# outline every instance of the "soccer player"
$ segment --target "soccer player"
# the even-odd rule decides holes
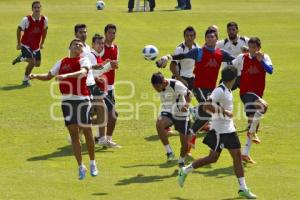
[[[248,42],[249,48],[249,53],[239,55],[236,59],[232,61],[232,64],[238,68],[241,72],[240,89],[240,97],[243,102],[245,107],[245,111],[248,117],[249,129],[247,135],[248,135],[247,139],[246,146],[243,152],[243,160],[251,163],[255,163],[250,156],[250,149],[253,142],[259,144],[260,140],[256,134],[260,120],[267,110],[268,106],[267,102],[263,98],[262,100],[265,87],[265,81],[266,73],[271,74],[273,73],[273,66],[270,57],[266,54],[261,51],[261,42],[259,38],[255,37],[251,37]]]
[[[194,85],[194,79],[195,79],[193,71],[195,66],[195,60],[193,59],[184,59],[180,60],[173,60],[170,64],[170,70],[172,73],[174,78],[182,82],[189,90],[193,91]],[[188,26],[184,31],[183,33],[184,37],[184,42],[177,46],[175,50],[174,55],[176,55],[186,53],[195,48],[199,46],[195,43],[196,36],[196,32],[195,30],[192,26]],[[195,145],[196,136],[194,135],[189,139],[191,139],[190,143],[191,143],[188,148],[189,153],[192,146],[193,148]]]
[[[32,3],[32,14],[27,16],[23,18],[20,24],[17,29],[17,44],[16,49],[21,51],[21,55],[20,55],[12,61],[13,66],[17,63],[24,61],[28,63],[26,67],[25,72],[24,78],[22,84],[24,86],[30,86],[29,75],[32,71],[34,67],[39,67],[41,62],[41,53],[40,49],[44,49],[44,43],[46,38],[48,26],[48,20],[46,16],[41,15],[41,10],[42,6],[39,0]]]
[[[159,72],[152,75],[151,82],[153,87],[160,95],[161,102],[162,106],[162,110],[160,115],[156,123],[156,129],[161,141],[165,148],[168,162],[174,159],[175,155],[169,143],[165,128],[169,127],[174,124],[176,130],[180,133],[181,148],[180,155],[178,162],[179,167],[184,166],[185,157],[187,153],[188,144],[189,124],[189,105],[191,101],[192,94],[184,84],[177,80],[173,79],[165,79],[163,75]]]
[[[197,118],[195,122],[192,126],[192,130],[193,134],[196,134],[198,130],[206,124],[210,118],[209,114],[203,111],[202,106],[206,102],[207,98],[216,86],[219,70],[222,62],[228,62],[233,61],[234,57],[224,50],[216,48],[216,44],[218,37],[217,32],[212,29],[208,29],[205,33],[205,44],[202,48],[198,47],[191,50],[187,54],[171,55],[164,56],[156,62],[158,67],[165,67],[169,59],[170,60],[180,60],[188,58],[196,60],[194,71],[195,76],[194,87],[194,94],[198,102],[199,102]]]
[[[175,60],[171,61],[170,66],[170,70],[172,73],[174,78],[180,81],[190,90],[192,90],[194,85],[194,75],[193,71],[195,66],[195,60],[193,59],[184,59],[180,60]],[[191,26],[188,26],[184,31],[183,33],[184,37],[184,42],[183,42],[176,47],[174,54],[175,55],[187,53],[192,49],[196,48],[198,46],[195,42],[196,37],[196,33],[195,29]]]
[[[62,95],[62,110],[66,126],[72,139],[72,145],[75,157],[79,167],[79,179],[81,180],[85,178],[87,170],[82,161],[81,146],[79,139],[79,128],[82,129],[86,140],[87,148],[90,160],[90,170],[91,176],[98,176],[98,171],[95,160],[95,155],[94,142],[89,114],[91,105],[90,104],[89,91],[86,85],[86,76],[90,67],[90,61],[84,57],[80,57],[83,47],[82,41],[78,39],[73,39],[69,45],[70,53],[69,57],[66,57],[61,60],[59,60],[47,74],[30,74],[29,78],[32,80],[35,79],[43,81],[48,81],[55,77],[58,82],[59,80],[59,88]]]
[[[246,182],[244,177],[244,173],[241,156],[241,147],[239,139],[237,135],[233,120],[233,97],[231,89],[234,83],[237,76],[237,70],[234,66],[230,66],[222,69],[222,78],[223,82],[216,88],[213,91],[205,105],[203,106],[203,110],[212,113],[212,129],[209,134],[207,134],[203,141],[204,145],[205,144],[211,149],[209,155],[203,158],[199,159],[195,161],[189,165],[180,169],[178,177],[179,186],[183,187],[186,178],[189,173],[198,168],[212,163],[216,163],[223,149],[224,148],[228,149],[231,156],[233,160],[234,170],[238,180],[240,189],[239,189],[238,193],[241,197],[245,197],[251,199],[255,199],[256,195],[251,192],[247,187]]]
[[[112,138],[116,123],[118,114],[115,108],[114,86],[115,78],[115,70],[110,70],[110,71],[103,74],[103,78],[108,81],[107,82],[107,98],[104,99],[106,105],[110,111],[108,113],[108,121],[106,131],[106,136],[104,132],[100,132],[99,135],[100,135],[99,144],[103,144],[113,148],[117,148],[122,147],[112,140]],[[105,41],[104,48],[104,55],[102,56],[102,60],[104,61],[111,60],[118,61],[119,59],[119,51],[118,47],[114,42],[117,29],[117,27],[113,24],[107,24],[104,29],[105,38],[104,43]]]
[[[239,31],[239,28],[237,23],[235,22],[229,22],[227,25],[227,31],[228,37],[223,40],[220,40],[218,41],[216,46],[227,51],[232,55],[235,57],[236,57],[242,53],[246,53],[248,50],[248,44],[249,38],[247,37],[242,36],[238,35]],[[240,86],[239,85],[239,84],[241,72],[239,70],[236,84],[232,87],[233,90]],[[222,67],[224,67],[228,66],[228,65],[225,61],[223,64],[222,62]]]
[[[105,98],[108,98],[106,94],[106,89],[105,85],[108,84],[104,81],[106,81],[102,76],[103,73],[107,72],[112,69],[117,69],[118,65],[117,61],[109,61],[103,62],[102,57],[104,49],[104,37],[98,34],[95,34],[92,39],[92,48],[91,52],[93,56],[91,61],[91,65],[94,66],[98,65],[103,67],[99,69],[94,69],[93,72],[97,87],[89,87],[90,91],[90,92],[94,94],[94,99],[95,103],[99,106],[95,106],[96,111],[97,115],[97,120],[96,124],[98,127],[98,133],[105,133],[105,131],[107,120],[106,121],[107,112],[111,112],[114,104],[110,103],[107,107],[104,101]],[[105,140],[104,143],[102,141],[101,145],[109,147],[109,143],[108,145]],[[98,143],[99,141],[99,137],[98,139],[96,135],[95,139]]]

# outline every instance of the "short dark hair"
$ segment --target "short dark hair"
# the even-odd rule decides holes
[[[238,73],[237,70],[237,68],[233,66],[228,66],[224,68],[221,73],[222,77],[222,80],[225,82],[231,81],[235,79],[233,78],[236,78]]]
[[[32,10],[33,8],[36,4],[40,4],[41,6],[41,2],[39,1],[33,1],[32,4]]]
[[[105,38],[101,35],[97,33],[96,32],[92,38],[92,42],[95,43],[98,38],[100,40]]]
[[[232,21],[232,22],[227,23],[227,29],[232,26],[234,26],[238,31],[238,24],[236,22]]]
[[[74,39],[70,42],[69,47],[70,48],[73,42],[81,42],[82,44],[82,41],[80,39],[76,38]]]
[[[74,32],[76,33],[80,30],[79,29],[83,28],[87,28],[86,24],[76,24],[74,28]]]
[[[196,35],[196,30],[191,26],[187,26],[189,27],[186,27],[183,33],[184,33],[184,37],[185,36],[186,32],[194,32],[195,37]]]
[[[259,38],[257,37],[251,37],[248,42],[248,44],[253,43],[251,44],[255,44],[259,47],[261,47],[261,42]]]
[[[218,40],[218,34],[216,29],[214,28],[215,29],[210,28],[208,29],[207,29],[205,33],[205,38],[208,34],[212,34],[213,33],[216,37]]]
[[[151,78],[151,83],[154,85],[158,84],[162,84],[164,80],[164,77],[162,73],[161,72],[157,72],[153,74]]]
[[[106,34],[109,29],[115,29],[113,30],[117,31],[117,29],[116,25],[112,24],[107,24],[104,29],[104,31]]]

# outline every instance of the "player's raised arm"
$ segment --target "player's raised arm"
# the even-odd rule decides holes
[[[55,76],[50,72],[43,74],[30,74],[29,77],[30,80],[37,79],[37,80],[46,81],[50,80]]]
[[[165,68],[169,60],[180,60],[189,58],[190,59],[195,59],[193,60],[197,61],[201,60],[202,54],[202,48],[194,48],[187,53],[175,55],[171,55],[169,54],[162,57],[158,60],[156,62],[157,67],[161,68]]]
[[[260,51],[257,51],[255,55],[258,61],[260,61],[264,69],[268,74],[272,74],[273,72],[273,67],[270,57],[268,55],[264,54]]]
[[[68,78],[76,78],[80,76],[86,76],[88,71],[88,67],[83,67],[78,71],[74,72],[65,74],[58,75],[56,76],[56,80],[60,81],[65,79]]]

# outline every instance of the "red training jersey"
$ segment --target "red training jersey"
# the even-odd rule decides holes
[[[118,60],[118,46],[116,44],[112,44],[112,46],[109,46],[105,45],[104,54],[102,57],[103,62],[104,61],[108,59],[113,60]],[[115,70],[111,70],[107,72],[103,74],[103,75],[107,77],[108,85],[113,85],[115,81]]]
[[[45,17],[43,16],[41,16],[40,20],[34,20],[30,14],[27,18],[29,22],[29,24],[28,28],[24,30],[24,33],[21,39],[21,43],[31,48],[33,51],[39,49],[40,47],[40,45],[41,39],[45,29]]]
[[[217,48],[216,48],[214,52],[209,51],[207,48],[204,47],[202,48],[203,52],[202,58],[200,62],[196,62],[195,65],[194,71],[195,77],[194,87],[197,88],[210,89],[214,89],[216,86],[216,84],[220,67],[222,62],[223,56],[221,49]]]
[[[242,72],[241,70],[240,89],[240,95],[250,92],[254,93],[260,97],[262,98],[265,87],[265,79],[266,73],[260,61],[259,61],[255,58],[250,58],[249,53],[248,54],[244,54],[244,58]]]
[[[59,86],[60,90],[63,95],[71,95],[86,96],[90,96],[89,91],[86,84],[86,76],[83,77],[67,78],[62,81],[60,81]],[[58,74],[60,75],[64,74],[71,73],[81,70],[80,61],[80,57],[72,58],[67,57],[63,59],[62,59],[60,67]]]

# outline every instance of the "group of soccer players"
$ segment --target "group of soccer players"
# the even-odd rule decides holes
[[[12,63],[13,65],[23,61],[28,63],[22,83],[24,87],[30,86],[30,80],[35,80],[48,81],[55,77],[58,82],[62,98],[62,102],[61,107],[66,126],[68,130],[75,157],[79,167],[79,179],[84,179],[87,173],[87,169],[82,160],[80,136],[84,134],[90,161],[90,172],[91,176],[98,176],[98,169],[95,160],[95,141],[105,147],[118,148],[120,147],[112,138],[117,119],[117,113],[115,107],[114,89],[115,75],[115,71],[118,67],[118,58],[119,52],[118,47],[114,42],[116,34],[117,28],[114,24],[107,24],[104,29],[104,36],[96,33],[91,40],[92,48],[87,44],[87,26],[84,24],[76,24],[74,28],[74,33],[75,39],[72,39],[69,45],[69,55],[58,61],[48,73],[42,74],[33,74],[32,70],[34,66],[40,66],[41,60],[41,51],[47,33],[48,21],[47,17],[41,15],[41,3],[35,0],[32,4],[32,14],[23,18],[21,23],[17,29],[17,49],[21,50],[21,54]],[[97,133],[93,137],[91,125],[92,121],[97,128]]]
[[[162,111],[157,120],[156,127],[159,137],[165,148],[168,161],[173,160],[175,155],[168,141],[167,129],[173,125],[180,134],[181,148],[178,164],[180,168],[178,179],[180,186],[183,186],[185,179],[190,172],[197,168],[217,161],[223,148],[227,148],[232,156],[235,172],[240,186],[239,195],[248,198],[256,198],[256,195],[249,191],[245,181],[242,160],[250,163],[254,163],[249,154],[252,142],[260,143],[257,133],[260,121],[269,106],[263,98],[266,73],[272,74],[273,68],[270,57],[261,51],[261,40],[256,37],[247,38],[238,35],[238,24],[230,21],[227,25],[228,38],[218,41],[218,29],[215,25],[208,27],[205,33],[205,44],[200,48],[196,43],[196,30],[190,26],[183,31],[184,42],[177,46],[174,55],[167,55],[157,60],[156,65],[160,68],[164,68],[171,59],[170,70],[173,74],[173,79],[166,79],[162,73],[154,73],[151,78],[151,82],[155,90],[160,93],[162,104]],[[44,74],[33,74],[32,69],[41,65],[41,51],[47,34],[48,22],[47,17],[41,15],[41,5],[40,1],[33,1],[32,6],[32,14],[24,17],[17,29],[17,48],[22,53],[11,63],[28,62],[22,84],[30,87],[30,80],[37,80],[48,81],[55,77],[59,84],[59,88],[62,95],[62,111],[66,126],[69,132],[74,154],[79,167],[79,179],[84,179],[88,170],[82,161],[80,135],[84,134],[90,161],[90,176],[98,176],[98,170],[95,160],[95,141],[106,147],[120,147],[112,138],[117,119],[114,94],[115,71],[118,67],[118,46],[114,43],[117,27],[113,24],[107,24],[104,29],[104,36],[96,34],[91,38],[92,48],[87,44],[87,26],[83,24],[76,24],[74,28],[74,36],[69,45],[70,54],[57,62],[49,72]],[[233,120],[233,100],[232,91],[239,88],[240,97],[245,106],[245,111],[248,118],[247,138],[245,150],[241,153],[241,146]],[[209,155],[185,166],[185,159],[191,147],[195,146],[196,135],[199,130],[208,130],[203,142],[211,148]],[[199,104],[194,108],[189,108],[194,95]],[[91,123],[97,125],[97,131],[95,139],[92,132]],[[221,83],[217,86],[218,75],[222,65]],[[195,122],[191,125],[189,116],[193,112],[195,116]]]
[[[267,110],[268,106],[263,97],[265,86],[266,73],[273,74],[273,68],[271,60],[269,56],[261,51],[261,40],[257,37],[246,38],[238,35],[238,24],[230,21],[227,25],[228,38],[222,40],[218,40],[218,27],[214,25],[207,28],[205,32],[205,44],[200,48],[195,42],[196,36],[196,32],[194,28],[190,26],[185,29],[183,33],[184,37],[184,42],[177,46],[174,54],[161,57],[156,63],[157,67],[161,68],[165,68],[169,60],[171,61],[170,70],[173,74],[173,79],[165,79],[161,72],[152,74],[151,82],[155,90],[160,93],[162,106],[162,110],[157,122],[157,132],[166,150],[167,160],[172,160],[175,156],[171,147],[167,139],[167,131],[164,129],[174,124],[176,130],[180,133],[181,145],[181,150],[178,162],[180,169],[178,177],[179,185],[183,187],[187,175],[195,169],[217,161],[223,148],[227,148],[232,156],[235,173],[240,187],[238,193],[242,197],[255,199],[256,195],[251,192],[248,188],[245,181],[242,160],[249,163],[256,163],[251,158],[249,154],[252,142],[256,143],[260,143],[257,133],[260,120]],[[241,152],[241,146],[232,117],[233,117],[233,98],[232,91],[239,88],[240,92],[240,97],[245,107],[245,111],[248,118],[247,137],[246,146],[243,152]],[[195,145],[196,132],[209,129],[203,141],[210,149],[209,155],[185,166],[185,157],[189,152],[189,147]],[[189,108],[193,93],[198,102],[195,114],[195,121],[190,128],[189,115],[189,111],[193,113],[195,108]],[[217,87],[218,75],[222,64],[221,80]]]

